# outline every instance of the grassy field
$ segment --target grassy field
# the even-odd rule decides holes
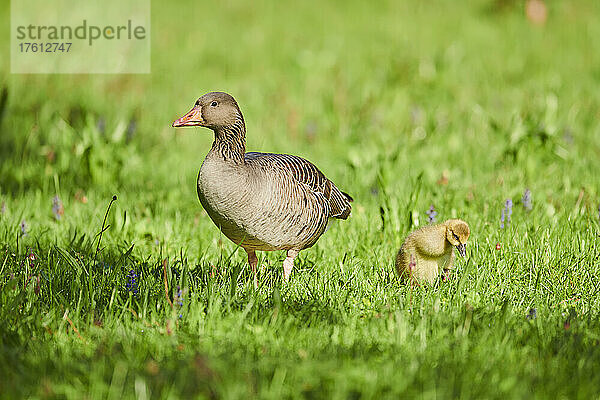
[[[549,0],[546,25],[533,25],[525,16],[523,0],[324,2],[309,0],[293,7],[266,1],[192,2],[174,5],[152,2],[152,73],[147,75],[10,75],[8,2],[0,4],[0,118],[0,398],[401,398],[600,398],[600,22],[600,5],[597,1]],[[314,247],[299,254],[288,286],[281,283],[283,253],[261,253],[260,289],[254,290],[245,254],[220,234],[197,201],[195,177],[213,138],[207,129],[175,130],[169,124],[189,109],[198,96],[210,90],[229,91],[239,102],[246,120],[248,150],[293,153],[309,159],[355,200],[351,219],[334,223]],[[429,287],[406,287],[394,277],[393,258],[408,231],[428,223],[427,209],[433,204],[439,221],[460,216],[472,229],[466,259],[459,259],[452,280]],[[510,222],[500,218],[508,198],[512,200]],[[531,211],[521,200],[527,188],[531,194]]]

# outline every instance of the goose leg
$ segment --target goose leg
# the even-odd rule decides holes
[[[256,290],[258,288],[257,271],[258,258],[257,257],[254,250],[250,250],[246,249],[246,251],[248,255],[248,262],[251,267],[253,274],[254,286]]]
[[[412,287],[419,286],[420,286],[420,284],[418,280],[415,276],[416,263],[414,255],[411,254],[410,259],[410,261],[408,265],[408,275],[411,282]]]
[[[292,270],[295,257],[298,255],[299,251],[295,250],[288,250],[287,252],[287,256],[283,263],[284,275],[284,282],[287,283]]]
[[[453,250],[448,260],[443,269],[444,273],[442,280],[447,281],[450,279],[454,261],[455,259],[455,253]]]

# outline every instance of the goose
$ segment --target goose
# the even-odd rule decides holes
[[[300,251],[312,247],[326,230],[330,219],[347,219],[351,212],[352,197],[338,189],[314,164],[303,158],[294,155],[252,152],[246,153],[246,129],[244,119],[237,102],[231,95],[223,92],[210,92],[200,97],[189,112],[173,122],[172,127],[203,127],[211,129],[214,134],[213,145],[202,163],[197,180],[197,192],[200,202],[210,218],[226,237],[246,251],[253,274],[255,288],[258,288],[256,251],[286,251],[286,257],[283,263],[283,282],[288,282],[295,259]]]
[[[465,221],[458,219],[450,219],[440,224],[423,227],[409,234],[397,254],[395,264],[397,273],[404,279],[411,279],[414,284],[423,281],[433,284],[442,269],[445,273],[447,278],[455,260],[454,248],[462,257],[466,256],[466,243],[470,235],[470,228]]]

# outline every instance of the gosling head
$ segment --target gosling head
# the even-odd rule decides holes
[[[200,97],[189,112],[180,118],[174,121],[172,127],[180,127],[197,126],[206,127],[215,130],[235,125],[237,122],[243,124],[243,118],[241,112],[237,103],[231,95],[221,92],[210,92]]]
[[[453,219],[445,221],[444,224],[446,227],[446,239],[451,245],[455,246],[461,256],[464,257],[466,256],[466,243],[470,235],[470,229],[467,223],[459,219]]]

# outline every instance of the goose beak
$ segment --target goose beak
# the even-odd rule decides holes
[[[180,118],[174,121],[172,125],[174,127],[199,126],[204,126],[204,121],[202,117],[201,108],[199,107],[194,107],[186,114]]]
[[[458,251],[461,257],[465,257],[466,255],[466,245],[464,244],[460,244],[456,246],[456,248]]]

